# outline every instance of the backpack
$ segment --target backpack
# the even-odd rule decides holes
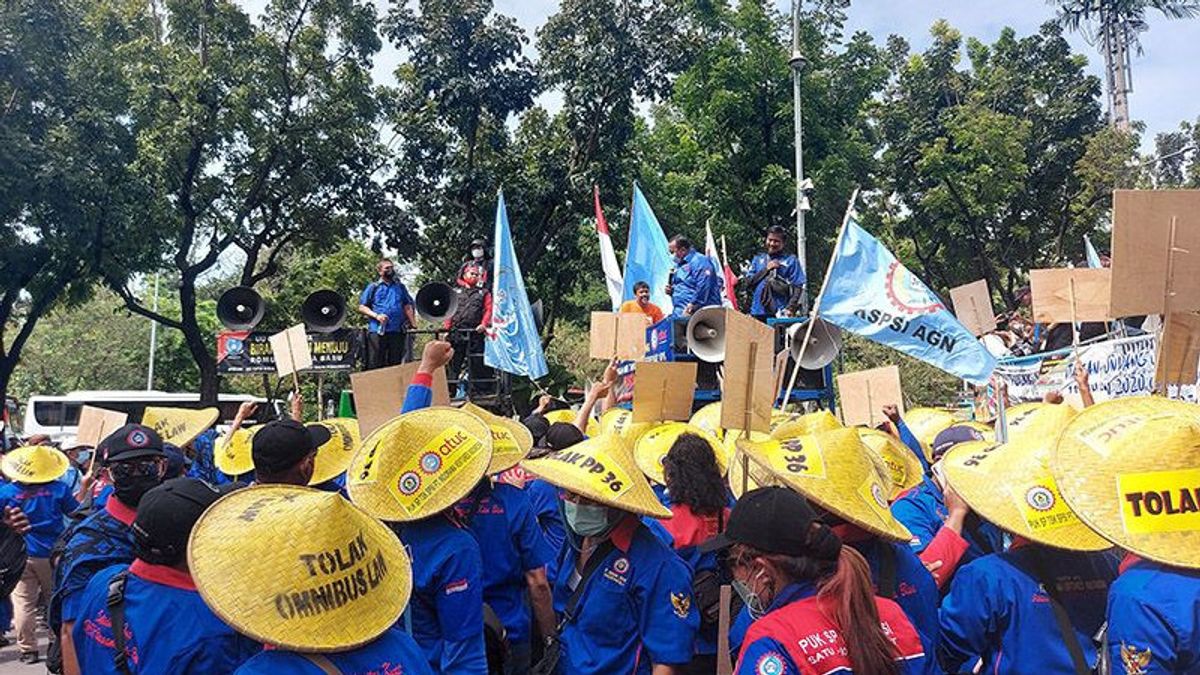
[[[0,527],[0,597],[6,597],[14,590],[24,571],[27,559],[27,551],[24,536],[7,527]]]
[[[727,549],[715,551],[716,563],[713,568],[695,571],[693,575],[692,598],[700,617],[699,634],[707,640],[715,642],[718,638],[720,609],[720,590],[722,586],[731,585],[734,579]],[[730,616],[737,616],[741,611],[744,603],[736,593],[731,597]],[[724,531],[724,510],[718,513],[718,534]]]

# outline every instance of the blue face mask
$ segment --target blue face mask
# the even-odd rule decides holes
[[[567,526],[579,536],[595,536],[603,533],[609,528],[608,515],[608,508],[603,506],[576,503],[564,500],[564,516]]]

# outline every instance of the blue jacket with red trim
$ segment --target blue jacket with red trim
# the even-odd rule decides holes
[[[1106,553],[1073,552],[1020,542],[1006,552],[982,557],[959,569],[942,604],[940,618],[942,632],[939,658],[949,673],[971,668],[977,658],[983,659],[982,673],[1073,673],[1074,668],[1047,594],[1035,571],[1040,567],[1056,586],[1059,597],[1069,616],[1077,638],[1089,663],[1094,665],[1097,655],[1092,639],[1104,621],[1104,608],[1109,585],[1116,576],[1116,561]]]
[[[673,316],[681,316],[687,305],[692,304],[697,309],[707,306],[722,304],[720,292],[720,278],[711,259],[693,249],[683,259],[673,259],[674,272],[671,278],[673,289],[672,301],[673,305]]]
[[[1142,675],[1200,674],[1200,570],[1169,567],[1130,556],[1122,565],[1122,573],[1111,586],[1107,604],[1107,636],[1108,652],[1114,672],[1138,673]]]
[[[856,636],[843,636],[839,628],[827,617],[831,614],[817,595],[816,587],[810,581],[789,584],[774,598],[766,614],[752,624],[747,632],[735,671],[739,675],[774,675],[796,673],[811,675],[847,675],[855,672],[846,653],[846,640]],[[928,657],[917,632],[896,603],[882,598],[875,598],[882,629],[897,647],[895,661],[903,675],[913,675],[931,672],[932,659]]]
[[[78,618],[80,597],[93,576],[109,566],[131,564],[135,558],[133,532],[131,526],[136,515],[135,509],[126,506],[117,498],[107,500],[104,507],[63,533],[66,538],[64,553],[54,569],[54,586],[49,605],[48,616],[50,626],[57,633],[63,622],[74,622]]]
[[[528,643],[531,635],[531,610],[526,600],[527,586],[525,574],[545,566],[554,555],[539,527],[529,499],[523,490],[503,483],[489,484],[485,478],[484,484],[455,507],[468,523],[479,545],[481,555],[488,563],[482,568],[483,599],[492,609],[504,626],[511,644]],[[467,512],[473,506],[473,514]]]
[[[205,604],[187,573],[170,567],[150,564],[137,559],[129,566],[112,566],[97,574],[89,583],[80,604],[80,612],[71,634],[81,672],[90,675],[120,675],[113,662],[115,647],[110,611],[107,604],[110,580],[119,572],[128,569],[124,598],[125,650],[131,672],[158,675],[205,675],[231,672],[262,649],[262,645],[238,633],[218,618]]]
[[[691,574],[686,565],[636,517],[629,515],[610,534],[614,547],[586,581],[572,620],[567,623],[561,634],[562,654],[560,664],[561,672],[576,675],[628,673],[649,674],[652,664],[675,665],[686,664],[692,660],[695,635],[699,625],[699,616],[691,597]],[[577,544],[565,546],[554,590],[555,611],[562,613],[574,589],[571,582],[578,558]]]

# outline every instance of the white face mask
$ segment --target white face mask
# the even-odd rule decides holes
[[[750,582],[742,582],[736,579],[732,581],[731,586],[733,591],[739,595],[753,620],[757,620],[766,614],[769,603],[762,598],[761,594],[756,592],[751,589],[750,583],[762,577],[764,571],[760,568],[751,579]]]
[[[478,259],[483,257],[484,253],[484,248],[471,248],[471,254],[474,258]]]

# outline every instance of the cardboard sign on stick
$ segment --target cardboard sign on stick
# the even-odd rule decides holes
[[[297,324],[285,330],[270,336],[269,340],[275,359],[276,369],[279,377],[283,377],[306,370],[312,367],[313,363],[305,328],[303,324]]]
[[[355,406],[361,437],[365,437],[384,423],[400,414],[408,387],[419,366],[418,361],[404,364],[350,374]],[[449,406],[450,400],[445,369],[441,368],[434,373],[432,385],[432,403],[436,406]]]
[[[1112,289],[1110,316],[1119,317],[1163,313],[1167,288],[1168,256],[1171,259],[1173,297],[1170,302],[1170,312],[1200,311],[1200,190],[1119,190],[1114,192],[1112,251]],[[1175,232],[1175,241],[1171,241],[1172,228]]]
[[[723,428],[745,430],[769,433],[772,408],[778,393],[773,372],[774,352],[774,332],[766,324],[734,311],[727,311],[725,322],[725,340],[724,383],[720,423]]]
[[[1081,322],[1104,321],[1110,319],[1109,306],[1111,270],[1102,268],[1064,268],[1035,270],[1030,270],[1030,280],[1034,321],[1042,323],[1070,322],[1074,319]],[[1071,301],[1072,283],[1074,287],[1075,304],[1073,316]]]
[[[962,324],[977,337],[996,329],[996,324],[990,293],[986,280],[982,279],[974,282],[953,288],[950,293],[955,315]]]
[[[1159,360],[1156,366],[1156,384],[1160,390],[1165,391],[1165,385],[1174,384],[1191,384],[1196,381],[1198,367],[1200,367],[1200,315],[1188,313],[1172,313],[1168,324],[1163,332],[1163,344],[1159,351]]]
[[[92,406],[84,405],[81,410],[78,424],[77,441],[80,446],[98,447],[100,441],[119,428],[126,424],[128,417],[126,413],[118,412]]]
[[[684,421],[689,419],[692,413],[697,367],[696,362],[641,362],[636,365],[633,398],[633,422]]]
[[[888,420],[881,410],[885,405],[896,405],[903,415],[904,410],[902,390],[898,367],[894,365],[839,375],[836,379],[840,395],[840,410],[845,426],[865,425],[872,428]]]
[[[650,318],[640,313],[626,313],[592,312],[591,319],[589,353],[591,358],[609,360],[613,359],[638,361],[644,358],[646,350],[646,330],[650,324]]]

